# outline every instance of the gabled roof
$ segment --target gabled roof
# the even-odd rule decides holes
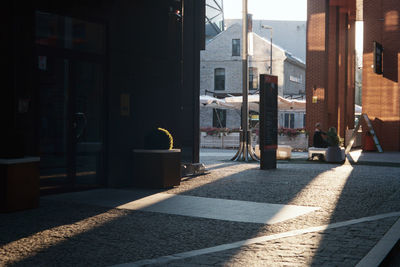
[[[278,45],[274,43],[272,43],[273,47],[280,50],[285,54],[286,60],[301,67],[305,67],[305,63],[300,59],[294,56],[288,51]],[[228,34],[232,31],[238,28],[241,30],[241,24],[237,23],[233,24],[224,31],[223,31],[218,34],[213,38],[206,44],[206,49],[207,51],[207,46],[212,43],[218,41],[218,39],[222,36],[226,34]],[[261,40],[269,45],[271,44],[269,40],[261,36],[254,32],[252,32],[252,34]],[[241,33],[238,39],[242,39]]]
[[[300,59],[292,55],[290,52],[286,51],[285,50],[285,55],[288,61],[290,61],[292,63],[299,65],[301,67],[305,67],[305,62],[304,62]]]
[[[206,45],[214,41],[220,37],[221,36],[228,33],[228,32],[233,31],[231,30],[237,27],[241,27],[242,26],[236,23],[230,26],[225,30],[219,33],[209,40],[209,41]]]

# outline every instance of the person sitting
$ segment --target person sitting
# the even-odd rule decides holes
[[[321,130],[321,125],[319,122],[315,124],[315,129],[313,137],[313,146],[319,148],[324,148],[328,147],[328,144],[326,140],[324,139],[322,135],[326,135],[326,133]]]

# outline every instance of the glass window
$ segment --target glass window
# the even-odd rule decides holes
[[[70,17],[49,13],[37,11],[36,14],[36,44],[63,48],[96,53],[104,53],[105,43],[105,32],[104,25],[97,23],[90,22]]]
[[[257,68],[253,67],[249,67],[249,90],[257,90],[258,88],[258,72]]]
[[[240,56],[240,39],[232,39],[232,56]]]
[[[290,75],[289,78],[289,80],[296,83],[300,83],[301,84],[303,80],[302,77],[302,75],[297,76],[293,75]]]
[[[220,109],[213,109],[213,127],[220,128],[226,128],[226,110]]]
[[[225,90],[225,69],[223,68],[216,68],[214,71],[214,90]]]
[[[284,126],[286,128],[294,128],[294,113],[285,113],[285,117]]]

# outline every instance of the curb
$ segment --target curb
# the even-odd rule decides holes
[[[396,222],[388,231],[368,253],[355,267],[362,267],[379,266],[384,260],[396,244],[400,239],[400,218]]]

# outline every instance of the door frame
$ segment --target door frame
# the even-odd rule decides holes
[[[40,96],[40,89],[38,62],[38,56],[54,57],[62,60],[67,58],[70,62],[83,61],[91,63],[100,64],[103,73],[102,86],[102,93],[100,118],[101,122],[101,132],[103,147],[100,155],[102,163],[97,178],[100,187],[107,186],[107,171],[108,139],[107,131],[108,119],[108,77],[107,73],[109,68],[108,63],[108,29],[107,24],[103,24],[105,33],[104,35],[105,41],[104,54],[99,54],[68,49],[56,47],[47,46],[34,43],[35,47],[35,64],[34,68],[36,75],[35,81],[36,93],[35,97],[39,106],[41,101]],[[74,136],[75,132],[72,126],[74,120],[76,99],[67,101],[67,117],[66,140],[67,144],[66,155],[66,163],[67,185],[60,185],[61,191],[78,190],[81,188],[76,183],[76,163],[77,155],[75,138]],[[72,79],[69,90],[69,97],[75,98],[77,88],[75,83]],[[37,107],[36,118],[36,125],[40,125],[41,115]],[[40,126],[37,129],[37,137],[38,147],[40,150],[40,136],[39,132]],[[74,74],[70,70],[67,78],[70,79]],[[68,67],[71,68],[71,63]]]

